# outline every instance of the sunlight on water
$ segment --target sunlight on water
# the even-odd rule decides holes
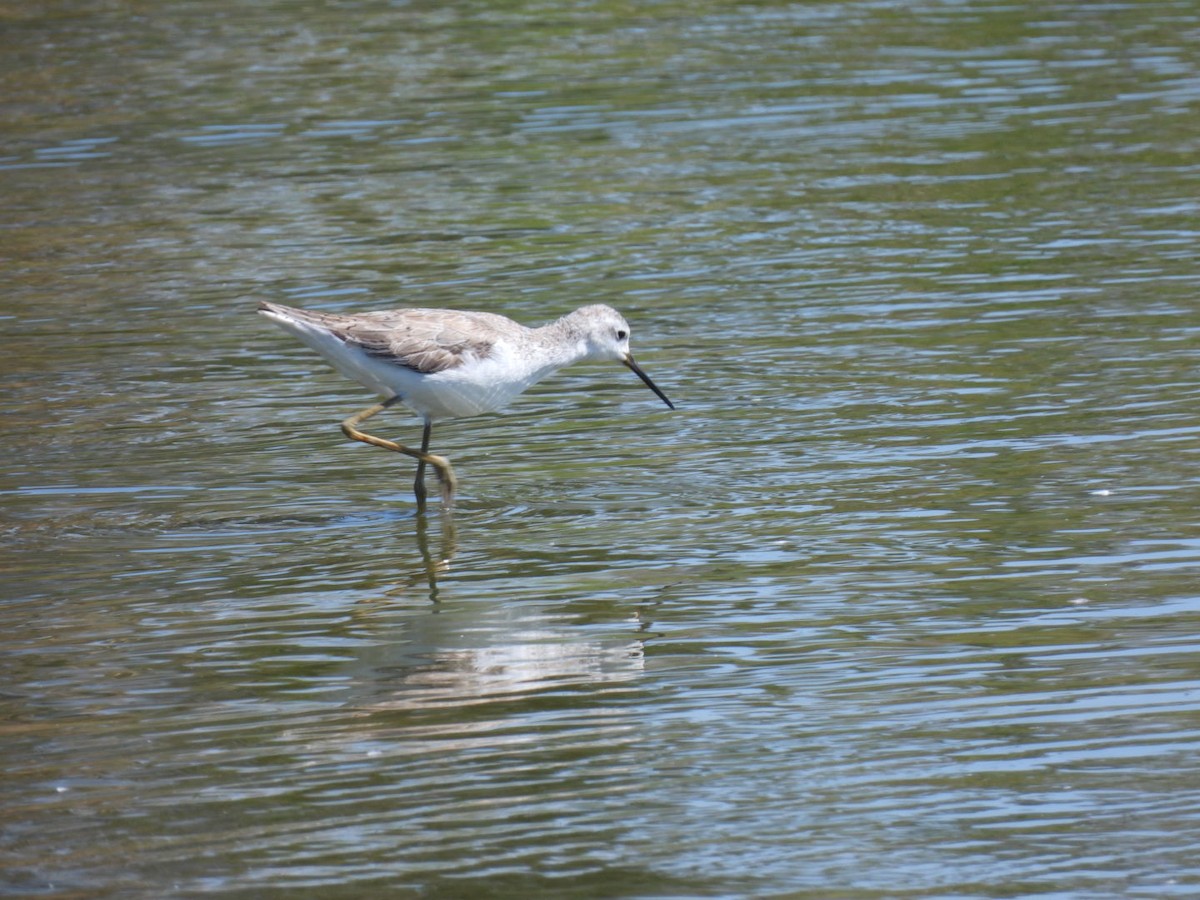
[[[11,12],[0,35],[9,126],[0,153],[5,232],[2,590],[6,823],[2,892],[52,897],[288,896],[1191,896],[1200,880],[1197,821],[1197,371],[1195,119],[1199,22],[1193,3],[616,5],[196,4],[180,0],[138,13],[73,4]],[[538,325],[586,303],[611,303],[632,322],[637,357],[679,409],[671,412],[619,367],[581,364],[535,387],[506,414],[446,423],[437,438],[463,483],[455,512],[414,512],[408,463],[343,439],[337,424],[371,398],[252,313],[258,299],[342,312],[412,305],[484,309]],[[420,421],[392,410],[378,418],[380,435],[416,442]]]

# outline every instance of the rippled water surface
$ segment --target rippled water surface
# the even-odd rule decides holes
[[[61,2],[0,9],[0,351],[0,574],[0,894],[54,897],[1012,897],[1193,896],[1200,887],[1200,274],[1200,10],[1194,2],[460,3]],[[632,321],[637,358],[679,407],[671,413],[625,369],[592,364],[560,372],[498,415],[440,425],[433,436],[463,481],[457,509],[415,513],[408,462],[341,438],[336,422],[372,399],[251,311],[260,297],[334,312],[414,305],[485,309],[537,324],[591,301],[614,304]],[[390,411],[377,431],[415,442],[420,423]]]

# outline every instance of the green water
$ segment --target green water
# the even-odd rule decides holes
[[[1200,886],[1200,532],[1199,205],[1200,9],[1194,2],[1056,3],[159,3],[61,3],[0,9],[0,449],[0,895],[57,897],[1191,897]],[[336,423],[372,399],[252,312],[258,298],[339,312],[416,305],[490,310],[536,325],[589,302],[611,303],[632,321],[636,357],[679,408],[672,413],[621,366],[585,365],[557,374],[498,415],[444,424],[434,437],[463,482],[455,513],[414,511],[408,462],[342,438]],[[414,443],[420,422],[390,411],[377,433]]]

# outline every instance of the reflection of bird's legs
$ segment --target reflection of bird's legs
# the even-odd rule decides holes
[[[386,439],[362,432],[357,426],[369,418],[399,402],[400,398],[395,396],[345,419],[341,426],[343,433],[350,438],[410,456],[419,461],[414,489],[419,508],[424,508],[426,496],[423,475],[426,462],[434,468],[439,478],[443,502],[447,504],[451,502],[457,483],[452,467],[446,458],[428,452],[431,433],[431,420],[425,420],[421,450],[416,450]]]
[[[429,589],[429,599],[435,603],[439,602],[438,594],[439,590],[437,581],[439,573],[447,571],[450,567],[451,561],[457,551],[456,532],[453,515],[446,515],[441,518],[442,530],[440,555],[432,554],[429,547],[427,517],[422,515],[415,518],[417,543]]]

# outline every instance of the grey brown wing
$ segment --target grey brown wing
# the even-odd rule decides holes
[[[485,358],[491,353],[492,341],[472,331],[469,318],[459,315],[446,315],[444,311],[407,310],[395,313],[370,314],[344,318],[329,329],[339,339],[359,347],[371,357],[424,374],[433,374],[461,365],[468,357]]]

